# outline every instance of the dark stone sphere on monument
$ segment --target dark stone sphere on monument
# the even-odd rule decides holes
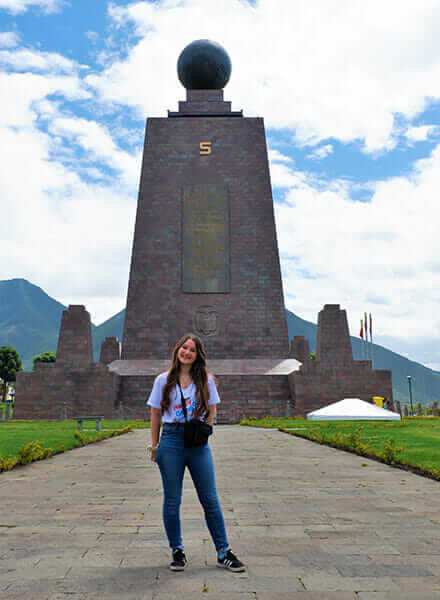
[[[177,67],[179,80],[186,89],[193,90],[203,89],[206,90],[220,90],[224,88],[229,80],[231,72],[231,61],[229,56],[225,49],[217,43],[209,40],[196,40],[186,46],[179,56]]]

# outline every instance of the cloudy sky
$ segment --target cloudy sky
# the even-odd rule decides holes
[[[351,333],[358,336],[363,312],[373,313],[375,341],[426,365],[440,370],[440,238],[439,215],[440,159],[440,7],[438,0],[253,0],[113,0],[0,0],[0,230],[2,249],[0,279],[24,277],[63,303],[85,303],[97,325],[123,308],[125,304],[145,120],[148,116],[166,116],[166,109],[176,110],[185,93],[176,76],[176,60],[183,47],[194,39],[209,38],[223,44],[232,58],[233,74],[224,94],[235,110],[243,109],[245,116],[263,116],[266,124],[286,306],[298,315],[313,322],[324,303],[340,303],[348,312]]]

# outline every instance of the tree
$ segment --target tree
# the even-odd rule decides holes
[[[33,367],[35,371],[36,362],[37,363],[51,363],[56,362],[56,355],[55,353],[50,351],[46,351],[46,352],[41,353],[33,358]]]
[[[6,395],[9,383],[15,381],[17,372],[22,371],[22,365],[18,353],[14,348],[7,346],[2,346],[0,349],[0,377],[3,381],[2,402],[5,402]]]

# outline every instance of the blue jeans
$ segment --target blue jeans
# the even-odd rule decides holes
[[[186,467],[188,467],[200,501],[204,510],[206,522],[217,552],[225,552],[229,546],[222,512],[217,494],[213,461],[211,452],[208,444],[202,447],[184,448],[184,425],[180,423],[164,423],[159,445],[157,450],[156,459],[162,478],[164,492],[163,513],[164,524],[170,547],[174,549],[179,547],[183,549],[181,532],[180,511],[184,472]]]

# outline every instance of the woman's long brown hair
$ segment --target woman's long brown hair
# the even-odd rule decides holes
[[[206,365],[206,353],[201,339],[194,334],[188,333],[181,338],[175,346],[172,355],[172,362],[168,373],[167,380],[162,392],[161,407],[162,414],[170,409],[170,394],[172,390],[179,382],[180,362],[178,358],[178,353],[180,349],[186,341],[191,340],[195,343],[197,356],[195,360],[191,366],[190,373],[192,379],[196,387],[196,405],[194,413],[194,417],[199,418],[203,415],[206,418],[209,414],[209,399],[208,376]]]

